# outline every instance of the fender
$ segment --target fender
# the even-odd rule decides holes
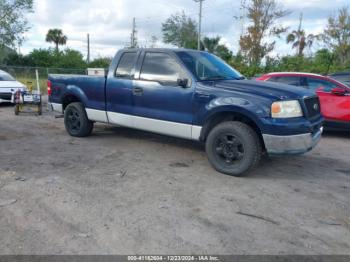
[[[269,116],[269,107],[263,103],[253,103],[243,98],[231,97],[219,97],[210,101],[206,106],[201,108],[198,113],[197,117],[197,121],[200,126],[206,125],[207,121],[215,115],[221,113],[237,113],[242,115],[246,117],[252,121],[262,130],[264,126],[261,119]]]
[[[88,99],[86,95],[82,90],[82,89],[75,85],[67,85],[61,99],[62,104],[64,105],[64,101],[66,97],[70,96],[74,96],[75,97],[82,103],[83,103],[85,107],[88,103]]]

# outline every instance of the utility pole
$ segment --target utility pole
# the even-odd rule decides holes
[[[89,65],[90,61],[90,36],[91,35],[87,34],[87,62]]]
[[[137,42],[136,33],[137,33],[136,28],[136,19],[134,16],[133,21],[132,29],[131,38],[131,42],[130,44],[131,48],[135,48],[137,46]]]
[[[201,34],[202,18],[202,13],[203,1],[205,0],[194,0],[195,2],[199,2],[199,16],[198,33],[198,50],[202,49],[201,48]]]

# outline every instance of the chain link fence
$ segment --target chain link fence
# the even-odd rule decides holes
[[[60,68],[56,68],[34,67],[28,67],[14,66],[0,65],[0,69],[10,74],[18,81],[26,85],[32,84],[36,88],[36,70],[38,70],[39,80],[39,84],[42,94],[46,94],[47,90],[47,80],[49,74],[70,74],[87,75],[87,69],[78,69]]]

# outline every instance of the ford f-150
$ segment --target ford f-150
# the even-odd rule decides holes
[[[94,122],[99,122],[133,128],[186,139],[196,140],[205,143],[208,158],[213,167],[220,172],[231,175],[240,176],[257,166],[263,152],[270,154],[302,154],[314,148],[321,138],[323,121],[318,97],[311,92],[299,87],[287,87],[277,83],[250,81],[220,59],[210,53],[183,49],[126,49],[118,52],[113,60],[105,77],[72,75],[49,75],[48,84],[49,101],[52,109],[64,115],[64,121],[67,132],[72,136],[83,137],[90,135],[93,129]]]

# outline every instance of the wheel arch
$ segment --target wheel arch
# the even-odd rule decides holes
[[[61,100],[62,102],[62,106],[63,112],[69,104],[76,102],[80,102],[86,107],[87,98],[83,91],[79,88],[75,86],[67,86],[67,92],[63,95]]]
[[[232,110],[224,110],[226,111],[222,111],[216,112],[207,117],[207,118],[204,123],[200,136],[200,141],[205,142],[210,132],[214,127],[223,122],[230,121],[238,121],[246,124],[252,128],[256,133],[258,136],[260,141],[263,148],[265,148],[264,142],[262,134],[262,130],[259,123],[251,116],[247,113],[245,113],[241,111],[240,112]]]

